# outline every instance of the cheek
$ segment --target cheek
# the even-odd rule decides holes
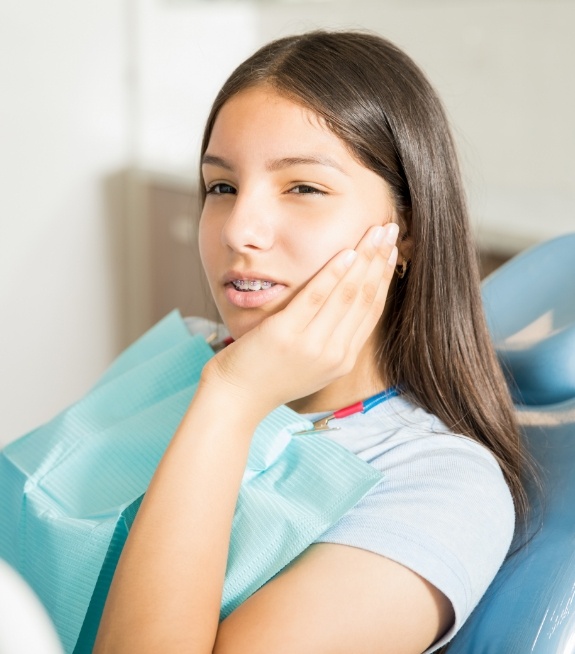
[[[207,221],[201,219],[198,228],[198,245],[201,262],[209,280],[210,278],[210,272],[214,266],[216,255],[218,240],[217,234],[208,225]]]
[[[328,216],[326,220],[316,222],[313,228],[297,230],[290,236],[290,249],[307,281],[322,268],[337,254],[347,248],[355,249],[370,227],[374,225],[383,225],[389,221],[393,213],[388,202],[374,202],[368,203],[359,201],[352,203],[348,203],[344,209],[336,214]]]
[[[285,240],[285,251],[289,253],[289,258],[296,270],[301,284],[306,283],[316,274],[337,254],[341,251],[348,248],[355,248],[360,238],[355,236],[355,231],[346,229],[339,229],[333,223],[321,230],[303,230],[293,234],[289,240],[289,246]]]

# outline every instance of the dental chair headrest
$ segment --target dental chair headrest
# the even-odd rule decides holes
[[[496,350],[508,380],[514,403],[540,406],[558,403],[575,397],[575,232],[540,244],[515,257],[493,273],[483,282],[483,298],[488,324]]]

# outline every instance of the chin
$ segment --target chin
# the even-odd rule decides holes
[[[237,340],[245,334],[260,324],[264,320],[266,316],[244,315],[246,316],[225,316],[221,314],[223,322],[231,337],[235,340]]]

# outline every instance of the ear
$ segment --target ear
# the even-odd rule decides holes
[[[400,234],[398,238],[398,250],[399,258],[405,258],[408,262],[411,261],[413,254],[413,238],[406,232],[402,232],[400,229]]]
[[[403,211],[395,217],[394,222],[397,222],[399,226],[399,234],[397,243],[398,251],[398,262],[405,258],[408,262],[411,260],[413,253],[413,238],[411,234],[411,208]]]

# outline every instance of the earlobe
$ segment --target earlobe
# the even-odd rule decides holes
[[[408,266],[409,262],[406,258],[402,258],[402,260],[401,264],[396,265],[395,270],[398,277],[398,278],[402,279],[404,278],[407,271]]]

